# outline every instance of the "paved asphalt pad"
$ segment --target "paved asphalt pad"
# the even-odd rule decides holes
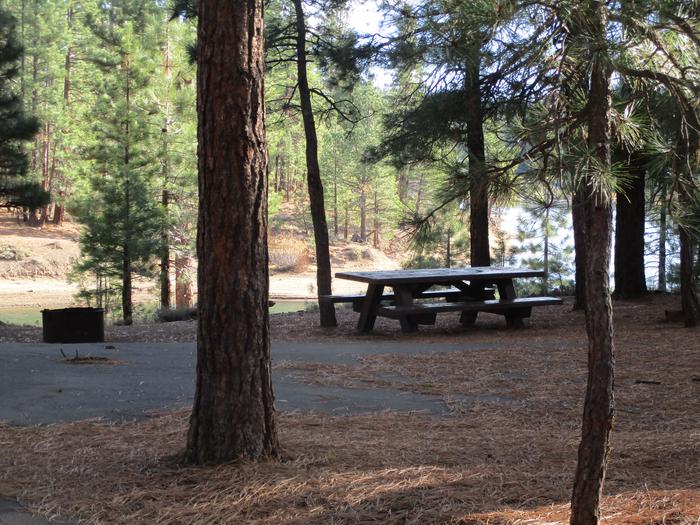
[[[42,525],[50,523],[43,518],[34,516],[25,510],[18,504],[11,500],[0,499],[0,525]],[[53,521],[54,525],[61,523]]]
[[[43,424],[97,418],[119,421],[143,418],[153,411],[191,406],[195,384],[196,348],[194,343],[112,343],[90,344],[18,344],[0,344],[0,421],[21,425]],[[312,410],[341,415],[390,409],[427,411],[434,414],[444,413],[446,407],[442,398],[386,389],[363,389],[323,386],[306,384],[295,372],[282,369],[273,374],[276,405],[280,411]],[[349,364],[354,362],[358,356],[386,353],[413,354],[450,351],[477,351],[491,345],[465,344],[383,343],[274,343],[272,350],[273,363],[282,361]],[[60,350],[67,356],[107,358],[112,361],[87,364],[68,364]]]

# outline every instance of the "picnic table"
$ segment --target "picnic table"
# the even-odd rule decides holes
[[[352,302],[355,310],[360,313],[358,329],[363,332],[371,332],[377,316],[399,319],[403,333],[417,330],[419,324],[434,324],[438,312],[461,311],[461,323],[466,326],[473,325],[480,311],[504,315],[508,327],[523,327],[523,319],[530,316],[532,307],[562,304],[562,299],[551,297],[537,297],[517,298],[513,280],[517,278],[531,278],[544,276],[544,271],[516,268],[493,267],[466,267],[455,268],[379,271],[341,272],[335,274],[336,278],[368,283],[366,295],[342,296],[325,296],[320,299],[334,303]],[[444,299],[437,302],[416,301],[424,299]],[[384,293],[385,288],[391,288],[394,293]]]

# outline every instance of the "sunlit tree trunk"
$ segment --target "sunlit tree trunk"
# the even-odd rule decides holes
[[[317,291],[319,296],[332,294],[332,277],[328,229],[324,199],[324,192],[320,172],[318,157],[318,143],[311,99],[311,95],[307,75],[306,40],[306,29],[304,16],[301,0],[294,0],[296,14],[297,34],[296,50],[299,94],[304,126],[306,145],[307,180],[314,234],[317,272]],[[320,325],[324,327],[337,326],[334,303],[324,302],[319,300]]]
[[[278,448],[271,374],[268,299],[267,202],[267,158],[265,141],[263,0],[198,0],[197,80],[199,211],[197,246],[198,261],[198,295],[197,384],[187,443],[187,457],[192,462],[202,464],[227,462],[241,457],[254,458],[276,454]]]

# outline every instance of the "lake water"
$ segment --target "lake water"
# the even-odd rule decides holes
[[[7,324],[20,325],[41,326],[41,308],[31,307],[25,308],[0,308],[0,322]],[[315,304],[315,301],[284,301],[276,300],[274,306],[270,308],[270,313],[284,313],[302,311]]]

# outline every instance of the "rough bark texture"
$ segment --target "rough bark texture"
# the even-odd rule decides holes
[[[263,77],[263,0],[200,0],[198,4],[198,128],[199,214],[197,247],[198,259],[198,306],[197,385],[187,444],[187,458],[196,464],[220,463],[243,457],[254,458],[276,454],[278,448],[271,377],[268,300],[267,193]]]
[[[693,205],[693,193],[698,191],[693,176],[692,170],[700,164],[699,156],[700,152],[700,138],[697,128],[700,124],[691,111],[686,113],[692,117],[690,124],[682,123],[677,142],[675,164],[674,169],[678,183],[678,200],[682,210],[691,210]],[[693,261],[695,236],[697,232],[693,231],[692,219],[688,218],[679,226],[680,248],[680,262],[681,302],[685,327],[694,327],[700,325],[700,303],[696,286],[696,279]]]
[[[468,67],[467,81],[465,86],[468,105],[467,124],[467,144],[469,152],[469,162],[471,179],[470,194],[470,257],[472,266],[490,266],[489,221],[488,182],[485,170],[485,145],[483,129],[483,115],[480,85],[480,48],[478,44],[473,50],[474,60]]]
[[[667,292],[666,271],[666,263],[667,219],[667,201],[668,197],[667,192],[667,185],[665,180],[662,185],[660,200],[659,237],[658,258],[658,291],[663,292]]]
[[[694,247],[693,236],[689,229],[681,227],[679,228],[680,240],[680,257],[681,299],[684,323],[686,327],[697,327],[700,323],[700,303],[697,290],[695,286],[695,280],[693,258]]]
[[[307,75],[306,42],[306,28],[301,0],[294,0],[296,15],[297,43],[296,41],[298,82],[299,94],[304,126],[306,147],[307,180],[314,234],[317,271],[317,290],[319,295],[332,295],[332,277],[330,257],[328,228],[325,209],[324,194],[318,158],[318,144],[310,92]],[[319,301],[320,325],[326,327],[337,326],[334,304]]]
[[[599,523],[600,513],[600,502],[605,477],[609,447],[609,437],[612,426],[614,411],[614,349],[612,311],[609,286],[609,267],[612,219],[612,208],[610,200],[600,191],[594,190],[586,203],[586,323],[588,338],[588,376],[580,446],[571,502],[571,525],[590,525]],[[588,105],[588,135],[589,147],[595,154],[602,169],[610,166],[610,125],[608,113],[610,108],[610,76],[602,50],[597,52],[592,59]],[[591,30],[596,39],[602,41],[605,37],[606,9],[601,0],[595,0],[589,3]]]
[[[614,262],[615,288],[613,297],[617,299],[628,299],[640,297],[646,294],[647,290],[646,286],[644,253],[645,241],[644,237],[645,229],[645,160],[642,155],[635,153],[628,158],[628,173],[630,177],[630,185],[622,192],[618,192],[616,199],[615,238],[615,257]]]
[[[572,206],[572,224],[574,236],[575,260],[575,293],[573,310],[585,310],[586,306],[586,232],[585,209],[586,197],[584,188],[579,188],[574,191]]]

